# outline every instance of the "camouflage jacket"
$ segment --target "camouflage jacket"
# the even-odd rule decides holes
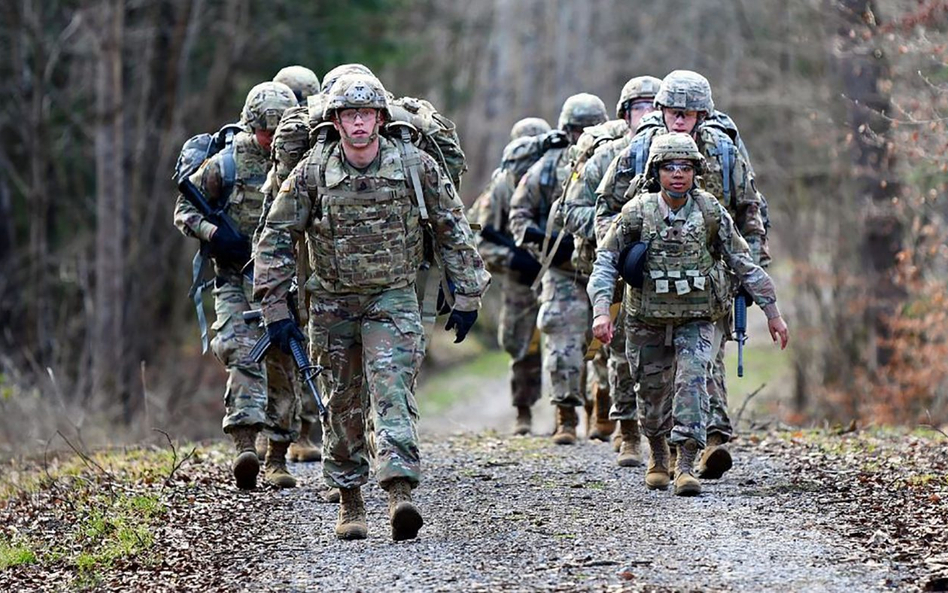
[[[587,293],[593,305],[595,316],[607,314],[612,303],[616,283],[619,276],[619,255],[625,247],[641,239],[646,208],[656,201],[660,201],[659,208],[666,212],[666,221],[671,217],[687,217],[687,210],[695,207],[695,200],[692,196],[677,214],[670,212],[659,192],[653,193],[640,193],[622,207],[599,246],[594,266],[587,288]],[[775,287],[769,275],[752,260],[746,242],[736,230],[733,220],[724,207],[714,199],[717,209],[717,234],[708,241],[712,256],[722,260],[735,275],[740,283],[770,318],[778,316]]]
[[[469,220],[480,224],[482,228],[491,227],[505,235],[510,235],[508,222],[511,198],[516,186],[512,172],[498,167],[493,173],[488,185],[475,201],[468,213]],[[477,249],[491,273],[508,271],[508,264],[512,251],[507,247],[485,239],[478,233]]]
[[[405,170],[400,149],[393,141],[380,137],[379,157],[366,171],[359,171],[346,162],[341,145],[337,142],[327,146],[325,156],[314,151],[301,161],[282,185],[267,217],[256,251],[254,295],[261,303],[265,320],[270,322],[289,317],[287,297],[295,270],[292,233],[305,233],[311,274],[306,284],[309,290],[341,294],[373,294],[394,286],[380,287],[341,283],[326,266],[327,259],[344,258],[349,248],[367,252],[370,259],[361,262],[366,273],[383,272],[389,258],[387,240],[412,240],[406,247],[414,254],[421,253],[420,212]],[[475,248],[473,235],[452,182],[443,176],[437,163],[423,152],[417,151],[420,161],[422,191],[436,250],[456,288],[455,309],[474,310],[480,306],[480,298],[489,284],[490,276]],[[376,185],[391,193],[411,196],[410,201],[396,204],[398,211],[383,212],[384,217],[367,221],[353,215],[353,203],[359,201],[359,192],[368,185]],[[400,266],[408,275],[400,282],[404,285],[412,284],[417,270],[412,260]],[[345,240],[338,238],[340,223],[348,226]],[[344,213],[337,219],[332,218],[337,207]],[[375,204],[363,201],[366,212]],[[375,270],[372,263],[377,256],[380,268]],[[324,187],[327,195],[320,195],[319,187]],[[314,179],[314,171],[324,171]]]
[[[754,182],[753,173],[745,156],[746,152],[727,135],[712,119],[699,125],[696,141],[706,160],[706,170],[699,180],[699,186],[713,194],[726,208],[736,224],[738,230],[747,241],[754,261],[765,265],[770,262],[766,247],[766,229],[763,214],[763,202]],[[652,138],[657,134],[666,133],[660,112],[647,115],[640,124],[639,130],[630,142],[628,148],[621,151],[608,167],[597,190],[596,215],[598,221],[596,225],[600,233],[608,228],[610,220],[636,192],[638,188],[628,191],[644,162],[643,156],[634,154],[637,146],[646,154]],[[729,175],[723,174],[730,169]]]
[[[524,238],[528,228],[534,227],[545,233],[554,201],[560,197],[564,182],[569,172],[568,151],[562,148],[548,150],[522,177],[511,199],[509,223],[511,233],[516,243],[529,249],[539,259],[541,247],[531,243],[524,243]],[[560,225],[554,224],[554,231],[561,231]]]
[[[235,182],[229,199],[227,211],[241,232],[248,237],[253,236],[263,208],[262,187],[265,183],[269,166],[269,152],[261,147],[252,134],[240,131],[234,138]],[[207,242],[216,228],[187,200],[179,194],[175,204],[174,221],[177,228],[186,235]],[[219,205],[222,198],[221,154],[219,153],[206,161],[190,178],[212,205]],[[218,269],[219,276],[224,270]]]

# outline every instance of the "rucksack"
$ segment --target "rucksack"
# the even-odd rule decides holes
[[[541,135],[523,137],[509,143],[504,149],[500,168],[505,171],[509,171],[513,175],[515,184],[519,182],[523,175],[548,151],[554,148],[564,148],[570,145],[566,134],[559,130],[552,130]]]
[[[199,169],[202,164],[214,155],[220,154],[221,173],[222,177],[221,198],[226,202],[233,190],[236,179],[236,163],[234,155],[233,140],[237,133],[245,130],[240,124],[227,124],[215,133],[202,133],[189,138],[182,147],[176,162],[173,178],[176,186]],[[209,346],[208,328],[203,305],[203,292],[213,284],[214,278],[204,280],[207,260],[206,247],[202,244],[192,259],[192,283],[188,293],[195,306],[202,340],[202,354],[206,352]]]

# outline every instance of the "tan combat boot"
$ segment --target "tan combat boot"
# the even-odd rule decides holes
[[[650,457],[645,478],[645,482],[648,489],[666,489],[670,483],[669,468],[669,450],[667,440],[662,435],[648,438],[650,449]]]
[[[265,460],[268,447],[268,440],[266,436],[262,432],[258,432],[256,436],[255,443],[255,449],[259,460],[261,461]]]
[[[679,447],[677,462],[675,468],[675,494],[679,496],[695,496],[701,494],[701,484],[694,476],[694,465],[697,454],[698,446],[697,442],[692,439],[688,439],[684,444]]]
[[[592,429],[588,434],[588,438],[608,442],[615,431],[616,427],[616,422],[609,419],[609,413],[611,406],[611,399],[609,390],[597,387],[594,394],[592,424]]]
[[[532,414],[530,406],[517,406],[517,415],[513,431],[515,435],[528,435],[531,433],[532,425]]]
[[[642,461],[640,449],[640,439],[639,428],[637,420],[620,420],[621,447],[617,457],[617,464],[621,467],[637,467],[642,465]]]
[[[708,436],[707,444],[699,460],[696,471],[698,477],[704,479],[719,479],[727,471],[732,467],[732,459],[730,454],[724,446],[726,441],[723,436],[718,433],[713,433]]]
[[[669,450],[670,455],[669,456],[669,468],[675,468],[677,464],[678,446],[676,445],[670,445]]]
[[[300,437],[289,446],[288,455],[290,461],[301,462],[312,462],[321,460],[321,446],[312,442],[310,435],[311,423],[302,420],[301,424]]]
[[[578,422],[578,416],[574,407],[570,406],[557,406],[556,423],[556,430],[552,438],[554,443],[561,445],[571,445],[576,443],[576,429]]]
[[[360,487],[340,488],[340,504],[335,531],[336,538],[345,540],[362,539],[367,538],[367,530],[366,511]]]
[[[259,471],[260,464],[255,447],[255,440],[258,430],[253,427],[240,426],[233,429],[230,434],[234,442],[238,454],[233,463],[232,470],[237,487],[244,490],[250,490],[256,487],[256,481]]]
[[[620,451],[622,440],[622,436],[620,431],[616,431],[612,436],[612,445],[614,452],[618,453]]]
[[[289,473],[286,464],[286,455],[289,445],[287,442],[277,442],[270,439],[265,465],[265,476],[268,482],[279,488],[292,488],[296,487],[297,483],[296,479]]]
[[[388,483],[385,488],[389,495],[389,512],[392,531],[392,537],[395,542],[415,538],[423,524],[423,519],[418,509],[412,502],[410,483],[406,479],[398,478]]]

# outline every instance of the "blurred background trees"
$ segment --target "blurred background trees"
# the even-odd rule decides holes
[[[711,80],[716,106],[734,117],[751,152],[759,186],[770,201],[775,272],[794,337],[791,377],[777,392],[787,419],[897,422],[948,421],[945,205],[948,177],[948,64],[948,2],[941,0],[703,0],[645,3],[622,0],[488,0],[450,3],[431,0],[375,0],[301,3],[282,0],[11,0],[0,7],[0,187],[0,448],[10,449],[61,424],[122,433],[159,421],[166,425],[200,417],[192,435],[216,433],[221,377],[216,360],[201,357],[187,290],[193,245],[170,224],[175,192],[169,176],[183,140],[236,119],[247,90],[288,64],[299,63],[321,74],[341,62],[362,62],[374,69],[394,94],[426,97],[457,124],[471,167],[460,191],[469,203],[495,168],[513,121],[536,114],[554,123],[562,100],[579,91],[596,93],[611,107],[628,77],[686,68],[704,73]]]

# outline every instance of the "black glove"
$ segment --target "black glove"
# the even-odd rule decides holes
[[[306,338],[294,320],[288,318],[276,321],[267,325],[266,328],[271,344],[278,346],[285,354],[291,354],[290,340],[294,339],[302,343]]]
[[[511,257],[509,266],[512,271],[518,272],[517,279],[521,284],[528,285],[532,284],[538,275],[541,269],[541,265],[528,251],[521,249],[514,249],[511,253]]]
[[[454,343],[459,343],[463,341],[478,317],[477,311],[465,311],[453,310],[445,326],[445,330],[449,331],[456,328],[456,338]]]
[[[527,228],[524,234],[523,243],[532,243],[542,247],[545,237],[545,232],[538,228],[532,226]]]
[[[573,236],[570,234],[566,234],[562,239],[557,249],[552,258],[552,264],[555,266],[559,266],[569,261],[574,250],[574,245]]]
[[[443,315],[448,313],[452,310],[449,304],[448,304],[444,294],[443,285],[439,283],[439,290],[437,298],[436,311],[437,309],[437,315]],[[448,279],[447,282],[449,291],[453,297],[456,290],[456,286],[452,280]]]
[[[217,231],[212,235],[210,242],[210,251],[212,256],[221,263],[232,264],[242,268],[251,259],[251,253],[249,241],[246,237],[240,236],[236,236],[222,227],[218,227]]]

